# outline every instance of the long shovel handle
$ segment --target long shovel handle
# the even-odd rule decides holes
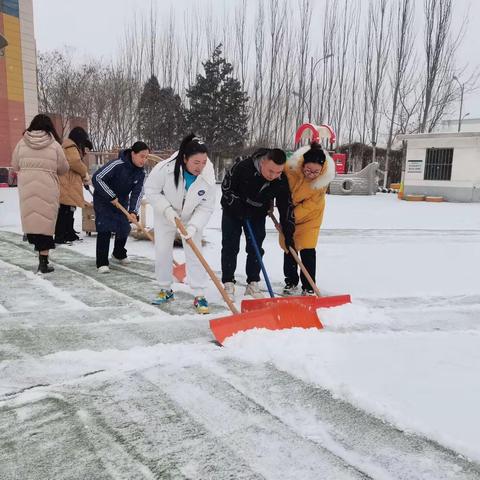
[[[317,296],[320,297],[322,296],[318,288],[313,279],[307,270],[297,253],[292,247],[288,247],[291,254],[299,266],[307,280]]]
[[[267,274],[261,254],[249,219],[245,219],[245,224],[247,228],[249,236],[253,246],[264,277],[270,297],[274,299],[274,294],[269,278]]]
[[[235,305],[225,290],[222,284],[217,277],[194,242],[191,238],[186,239],[186,241],[197,257],[200,262],[203,266],[212,280],[233,314],[238,314],[239,312]],[[188,234],[183,224],[180,219],[176,216],[175,220],[177,228],[182,235],[186,236]]]
[[[132,222],[142,231],[143,231],[145,235],[148,239],[154,243],[154,239],[153,237],[140,222],[136,221]],[[129,214],[125,208],[119,203],[118,202],[117,206],[127,217],[130,221],[131,220]],[[173,259],[173,263],[175,267],[182,265]]]
[[[307,270],[294,248],[290,246],[289,249],[290,254],[291,254],[296,262],[299,266],[301,270],[304,275],[317,296],[321,298],[321,294],[318,288],[313,279]],[[268,213],[279,233],[283,233],[282,232],[281,226],[273,213]]]
[[[154,238],[153,237],[144,227],[141,223],[137,221],[133,221],[134,224],[142,231],[143,231],[146,236],[150,241],[154,242]],[[127,218],[131,221],[130,214],[119,202],[114,205],[123,213],[124,213]]]

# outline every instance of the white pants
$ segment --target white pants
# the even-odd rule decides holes
[[[172,271],[173,265],[173,243],[177,229],[167,222],[164,216],[155,214],[154,222],[155,236],[155,271],[157,280],[161,289],[170,289],[173,281]],[[208,276],[203,266],[199,261],[187,242],[182,238],[186,261],[187,282],[193,290],[195,296],[199,296],[204,295],[204,289],[208,280]],[[202,231],[197,231],[192,239],[200,251],[202,251],[201,241],[202,239]]]

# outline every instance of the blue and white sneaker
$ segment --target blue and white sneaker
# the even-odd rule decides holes
[[[194,300],[194,307],[197,313],[203,314],[207,314],[210,313],[208,302],[204,296],[196,296]]]
[[[161,305],[167,302],[174,300],[174,293],[170,288],[169,290],[165,289],[161,289],[158,294],[156,298],[150,302],[154,305]]]

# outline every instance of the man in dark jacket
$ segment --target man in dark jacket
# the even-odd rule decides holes
[[[287,245],[293,246],[293,236],[295,229],[295,223],[290,192],[287,179],[283,172],[286,161],[285,153],[279,149],[260,149],[250,157],[236,161],[226,175],[222,183],[222,193],[221,204],[223,208],[222,223],[222,250],[221,254],[222,274],[222,281],[228,294],[233,297],[234,293],[235,273],[242,229],[245,228],[245,219],[249,220],[262,256],[264,252],[262,246],[266,234],[265,229],[266,217],[275,200],[280,216],[280,221]],[[259,284],[261,267],[256,257],[254,247],[246,233],[246,245],[247,257],[246,264],[247,286],[245,294],[258,298],[263,297]]]
[[[130,230],[130,222],[138,219],[138,213],[143,195],[143,187],[145,176],[144,165],[148,157],[149,149],[145,143],[138,141],[129,149],[121,151],[118,159],[110,161],[94,173],[92,180],[94,187],[94,204],[97,235],[96,254],[96,262],[99,273],[109,273],[109,262],[108,257],[111,234],[115,231],[115,239],[112,257],[122,264],[129,263],[125,246]],[[130,214],[130,219],[127,219],[126,215],[117,208],[118,204],[122,205]]]

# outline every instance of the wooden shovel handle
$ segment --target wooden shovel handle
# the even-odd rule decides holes
[[[296,262],[299,266],[307,280],[317,296],[321,298],[321,294],[317,286],[298,255],[291,245],[288,249],[290,253],[293,257]],[[279,223],[274,214],[270,211],[269,215],[279,233],[282,233],[281,225]]]
[[[145,228],[140,222],[136,221],[132,222],[142,231],[143,231],[147,238],[154,243],[154,239],[152,235]],[[115,206],[120,210],[126,215],[130,222],[130,219],[131,221],[128,211],[119,203]],[[173,263],[175,267],[180,266],[178,265],[182,265],[173,259]]]
[[[137,221],[133,221],[134,224],[142,231],[143,231],[146,236],[150,241],[154,242],[154,238],[153,237],[145,228],[141,223]],[[118,209],[124,213],[127,218],[131,221],[130,214],[119,202],[114,205],[118,208]]]
[[[238,314],[239,312],[235,305],[229,296],[226,292],[222,284],[217,277],[206,261],[204,257],[200,251],[191,238],[186,239],[186,241],[197,257],[205,269],[212,280],[233,314]],[[180,219],[176,216],[175,220],[177,228],[182,235],[186,236],[188,234],[183,224]]]

